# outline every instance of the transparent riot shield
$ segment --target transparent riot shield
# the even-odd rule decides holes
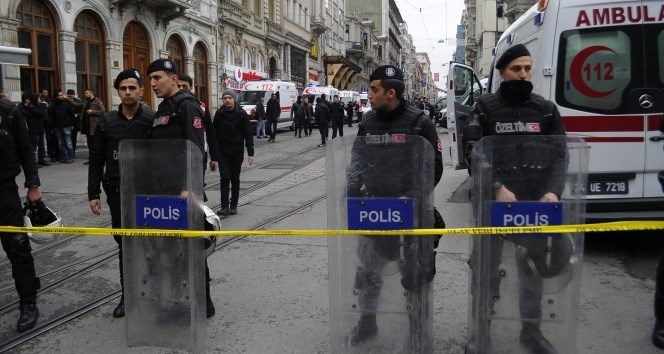
[[[539,234],[476,235],[472,238],[470,261],[469,338],[466,353],[576,353],[576,331],[581,279],[581,264],[583,253],[583,234]],[[533,226],[583,223],[585,204],[582,198],[586,188],[588,153],[585,143],[580,139],[563,136],[493,136],[483,138],[474,147],[472,157],[472,195],[473,211],[477,226]]]
[[[204,350],[206,337],[205,265],[204,240],[200,238],[156,237],[124,237],[123,242],[123,257],[126,330],[128,346],[146,345],[182,349],[198,352]],[[122,227],[127,228],[151,228],[203,230],[204,216],[197,204],[203,200],[203,169],[202,152],[189,140],[124,140],[120,143],[119,152],[121,175]]]
[[[432,280],[435,273],[433,243],[433,237],[401,236],[332,236],[328,238],[329,260],[330,336],[330,353],[432,353]],[[334,229],[350,229],[363,230],[429,228],[433,226],[434,153],[431,144],[420,136],[387,135],[352,138],[338,138],[328,147],[326,159],[328,207],[328,227]]]

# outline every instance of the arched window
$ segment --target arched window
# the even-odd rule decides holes
[[[245,48],[243,51],[242,67],[246,68],[251,69],[251,54],[249,50]]]
[[[170,53],[169,55],[169,59],[176,63],[178,70],[182,73],[186,73],[186,71],[184,59],[185,53],[184,49],[184,45],[181,38],[177,35],[172,35],[169,39],[167,43],[167,49]]]
[[[199,100],[206,102],[209,102],[208,89],[208,62],[206,50],[205,46],[199,41],[194,48],[194,73],[193,77],[195,89],[195,93]]]
[[[235,65],[234,64],[234,51],[232,47],[232,45],[227,43],[225,46],[225,64]]]
[[[19,47],[32,49],[28,66],[20,66],[21,88],[22,92],[39,92],[43,89],[47,89],[52,96],[54,89],[59,86],[57,71],[58,66],[57,45],[57,39],[55,23],[52,13],[40,0],[22,0],[17,9],[16,18],[20,23],[18,27],[18,41]]]
[[[74,26],[74,30],[77,34],[75,46],[76,58],[77,84],[77,92],[79,96],[82,96],[85,90],[89,89],[108,106],[104,73],[105,70],[104,39],[102,28],[96,16],[90,12],[84,11],[77,16]]]
[[[264,64],[263,57],[261,53],[257,53],[256,56],[256,68],[255,70],[259,72],[264,72]]]

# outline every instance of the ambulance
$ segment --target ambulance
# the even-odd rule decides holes
[[[567,135],[584,138],[589,147],[589,170],[587,189],[587,221],[603,221],[637,219],[664,220],[664,47],[664,0],[625,1],[615,0],[540,0],[504,32],[494,50],[494,62],[510,47],[520,43],[526,45],[533,58],[532,77],[535,92],[556,103],[563,119]],[[451,141],[450,154],[454,169],[466,168],[461,143],[462,133],[477,97],[482,93],[482,85],[470,66],[450,62],[448,89],[448,125]],[[494,92],[498,89],[501,79],[497,70],[492,66],[487,91]]]
[[[344,104],[345,107],[350,102],[352,102],[354,107],[360,99],[360,93],[356,91],[353,91],[343,90],[339,92],[340,101]],[[344,123],[348,123],[346,116],[344,118]]]
[[[250,113],[255,106],[258,100],[262,101],[266,110],[267,104],[272,94],[276,94],[276,96],[281,108],[281,112],[277,127],[293,129],[291,114],[292,105],[297,101],[298,92],[295,83],[277,80],[273,81],[264,80],[266,81],[251,81],[246,83],[238,93],[238,104],[249,114],[252,125],[255,126],[257,120]]]
[[[343,91],[339,91],[339,95],[340,99],[344,104],[345,105],[349,102],[357,103],[360,99],[360,95],[357,91],[353,91],[341,90]]]
[[[308,87],[304,89],[302,93],[303,97],[308,97],[308,101],[315,106],[316,104],[316,98],[320,98],[322,94],[326,94],[326,101],[332,102],[333,95],[339,95],[340,91],[336,88],[332,86],[319,86],[315,87]]]

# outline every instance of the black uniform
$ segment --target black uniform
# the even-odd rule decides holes
[[[345,108],[341,102],[329,102],[328,104],[330,112],[330,115],[332,119],[332,139],[336,138],[338,132],[338,136],[343,136],[343,121],[345,113]]]
[[[326,145],[326,141],[328,136],[328,129],[330,121],[330,112],[328,104],[322,99],[316,104],[315,111],[315,116],[316,122],[318,126],[322,141],[320,145]]]
[[[117,111],[108,112],[98,122],[93,137],[92,149],[90,151],[88,175],[88,200],[100,199],[100,183],[106,194],[111,214],[113,228],[121,228],[120,173],[118,155],[119,141],[126,139],[139,139],[143,138],[152,125],[154,111],[140,106],[132,119],[128,119],[122,114],[121,105]],[[113,235],[118,245],[119,253],[120,280],[123,288],[122,251],[122,237]]]
[[[230,202],[230,208],[237,208],[239,197],[241,164],[242,165],[244,158],[244,148],[246,144],[248,156],[254,156],[254,149],[253,136],[248,115],[240,106],[236,104],[231,111],[222,106],[216,112],[213,124],[220,151],[220,171],[221,209],[229,209],[229,186],[232,186]]]
[[[403,237],[404,244],[400,244],[400,238],[392,237],[377,238],[359,237],[357,253],[362,265],[356,272],[355,285],[360,291],[359,306],[363,313],[358,324],[350,334],[351,345],[362,341],[376,331],[376,311],[383,281],[380,274],[387,260],[399,260],[401,250],[409,251],[401,256],[405,261],[399,263],[402,276],[401,284],[409,292],[418,292],[423,281],[431,281],[435,273],[434,256],[426,260],[417,258],[419,254],[423,254],[421,248],[421,239],[410,237]],[[414,166],[404,166],[404,159],[385,160],[381,157],[390,155],[390,151],[383,151],[379,154],[374,154],[381,160],[373,161],[371,152],[362,150],[375,148],[357,144],[352,149],[351,165],[354,171],[349,173],[348,190],[348,197],[381,197],[398,198],[409,194],[412,189]],[[436,130],[431,121],[422,111],[411,106],[403,99],[399,107],[391,112],[385,112],[373,110],[366,114],[358,130],[358,137],[373,135],[380,136],[398,134],[419,135],[426,139],[433,146],[434,172],[433,178],[435,185],[441,180],[443,171],[442,158],[442,146]],[[414,325],[410,331],[419,331],[418,325]],[[391,149],[392,147],[376,146],[377,149]],[[366,168],[380,163],[380,168]],[[434,248],[425,251],[435,255]],[[392,175],[386,176],[386,171],[394,171]],[[394,153],[404,154],[403,150]]]
[[[0,100],[0,162],[0,215],[0,225],[15,226],[24,226],[21,200],[15,178],[20,174],[22,166],[26,178],[24,188],[37,187],[41,185],[37,170],[37,164],[25,121],[19,110],[8,101]],[[28,236],[23,233],[17,234],[1,233],[0,237],[2,245],[12,266],[12,273],[17,291],[21,299],[21,306],[28,302],[34,306],[37,291],[40,287],[40,282],[35,272],[34,261]],[[19,331],[21,326],[19,321]]]
[[[271,97],[267,104],[265,116],[268,130],[269,130],[268,134],[270,135],[269,141],[275,141],[275,138],[280,115],[281,113],[281,109],[280,104],[278,99],[272,100]]]
[[[23,104],[18,107],[26,121],[28,128],[28,132],[34,149],[38,154],[38,163],[46,165],[45,156],[44,131],[44,118],[41,111],[36,104],[32,102],[28,105]]]
[[[517,200],[539,200],[544,194],[551,192],[560,197],[564,186],[566,162],[566,147],[563,139],[551,139],[550,143],[537,140],[539,146],[515,146],[513,140],[506,139],[494,142],[492,154],[501,159],[493,158],[494,166],[490,166],[494,172],[494,189],[498,189],[503,185],[515,194]],[[497,92],[481,96],[463,133],[464,153],[470,164],[474,143],[484,136],[501,135],[507,136],[518,135],[547,135],[560,136],[565,134],[561,117],[556,106],[539,95],[532,93],[525,99],[521,100],[505,97],[502,86]],[[517,254],[519,286],[519,303],[521,318],[524,318],[523,331],[528,334],[539,333],[539,324],[542,314],[541,305],[543,280],[541,276],[532,274],[524,253]],[[501,261],[503,238],[494,237],[489,238],[491,253],[490,272],[497,275],[491,277],[490,291],[493,296],[499,296],[500,278],[497,274]],[[525,164],[517,161],[542,161],[542,157],[547,157],[552,162],[544,167]],[[535,337],[542,349],[550,344],[543,338]],[[525,240],[519,237],[509,238],[520,245]],[[471,258],[479,257],[477,247],[473,247]],[[472,276],[477,277],[476,271],[471,269]],[[546,242],[546,238],[532,240]],[[472,294],[479,290],[471,289]],[[468,264],[476,263],[471,259]]]
[[[147,137],[154,139],[189,139],[198,146],[203,157],[204,152],[204,128],[203,113],[197,99],[187,90],[181,89],[174,95],[165,99],[159,104],[158,109],[154,116],[152,127],[148,132]],[[211,301],[209,284],[210,278],[208,265],[206,259],[205,263],[206,271],[206,285],[207,317],[213,316],[215,311]]]

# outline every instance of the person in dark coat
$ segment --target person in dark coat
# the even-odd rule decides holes
[[[321,144],[317,145],[320,147],[326,146],[327,137],[329,124],[330,120],[330,114],[328,105],[325,102],[323,98],[319,97],[317,99],[316,97],[315,117],[321,136]]]
[[[266,120],[270,136],[267,142],[275,142],[278,121],[281,113],[281,109],[279,101],[277,98],[276,94],[273,93],[267,105],[266,110]]]
[[[298,136],[300,139],[302,136],[302,132],[306,115],[305,109],[302,102],[302,96],[298,96],[296,102],[292,104],[291,113],[291,118],[294,122],[294,132],[295,130],[294,136]],[[306,130],[305,135],[306,137]],[[298,135],[299,132],[299,136]]]
[[[256,103],[253,112],[254,116],[256,120],[256,138],[259,139],[267,138],[265,130],[265,118],[266,114],[262,96],[256,97]]]
[[[90,210],[96,216],[102,215],[101,190],[100,185],[104,189],[107,199],[113,228],[122,228],[122,222],[120,184],[120,168],[117,156],[120,142],[125,139],[142,139],[153,124],[154,111],[140,105],[140,98],[143,94],[143,78],[136,69],[128,69],[119,73],[114,82],[114,88],[116,89],[121,102],[117,110],[110,111],[95,122],[95,132],[90,136],[95,140],[90,146],[90,152],[88,174],[88,194]],[[122,240],[122,236],[112,235],[118,246],[120,282],[122,291],[120,300],[112,313],[113,317],[120,318],[125,316],[124,295],[124,282]]]
[[[41,203],[42,195],[39,189],[40,183],[34,152],[27,129],[26,123],[18,108],[6,99],[0,95],[0,225],[15,226],[20,227],[24,226],[23,211],[16,178],[21,172],[22,167],[25,178],[24,188],[27,188],[26,203],[32,207]],[[39,315],[39,311],[36,304],[37,292],[40,288],[40,281],[36,274],[29,238],[26,233],[0,233],[0,239],[3,247],[11,264],[11,272],[19,298],[19,309],[20,313],[17,325],[17,331],[22,332],[35,327]]]
[[[352,127],[353,118],[354,104],[352,101],[349,101],[346,105],[345,109],[348,116],[348,127]]]
[[[60,161],[63,163],[72,163],[74,158],[74,154],[72,138],[73,125],[75,121],[75,109],[66,99],[64,92],[58,91],[56,96],[57,98],[52,109],[52,119],[56,132],[60,153]]]
[[[37,105],[38,99],[38,95],[35,93],[27,93],[22,95],[22,104],[18,107],[25,119],[28,126],[28,131],[31,143],[38,157],[38,166],[49,166],[50,164],[45,159],[46,152],[44,138],[44,116]]]
[[[150,139],[187,139],[194,143],[201,152],[202,157],[205,153],[205,137],[203,117],[204,115],[198,101],[188,90],[178,89],[177,85],[179,72],[176,64],[169,59],[157,59],[148,66],[147,73],[150,78],[151,87],[157,97],[163,99],[154,116],[152,127],[146,137]],[[206,290],[206,313],[208,318],[214,316],[216,312],[210,293],[210,273],[206,258],[205,264]],[[217,167],[210,162],[210,168],[213,172]]]
[[[343,129],[345,110],[344,104],[340,102],[338,95],[334,95],[332,102],[328,104],[329,109],[331,118],[332,130],[332,139],[336,138],[337,134],[343,137]]]
[[[248,156],[247,161],[250,166],[254,163],[254,149],[253,136],[248,115],[236,102],[237,96],[233,90],[227,89],[222,92],[222,107],[216,112],[213,123],[219,146],[220,156],[220,176],[221,208],[217,214],[221,216],[236,215],[239,197],[241,167],[244,159],[244,147],[246,146]],[[229,185],[230,187],[230,204],[229,201]]]
[[[312,134],[313,124],[312,119],[314,118],[314,114],[313,105],[309,103],[309,98],[305,96],[304,98],[303,96],[303,105],[305,112],[304,126],[303,127],[305,132],[305,136],[311,136]]]

